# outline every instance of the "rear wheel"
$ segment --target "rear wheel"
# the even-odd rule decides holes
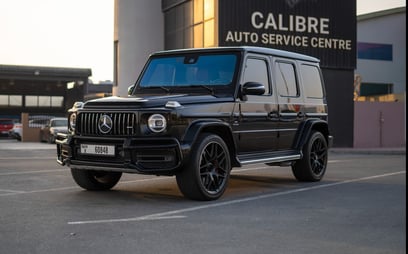
[[[111,172],[99,171],[87,170],[71,169],[71,173],[76,183],[81,187],[87,190],[96,191],[104,190],[108,190],[114,187],[118,182],[122,176],[122,172]]]
[[[328,153],[328,149],[327,142],[323,134],[317,131],[311,132],[311,134],[307,142],[303,148],[303,158],[295,163],[292,167],[292,171],[296,179],[300,181],[320,181],[323,177],[325,173],[327,165]]]
[[[195,200],[215,200],[221,197],[226,190],[231,168],[231,162],[228,148],[223,139],[216,135],[210,134],[201,135],[191,151],[190,157],[181,172],[176,175],[177,183],[181,192],[188,198]]]

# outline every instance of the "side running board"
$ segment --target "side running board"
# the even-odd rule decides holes
[[[293,154],[294,153],[291,154],[281,155],[261,156],[250,156],[248,155],[238,156],[239,161],[241,165],[245,165],[259,163],[277,163],[282,162],[293,161],[298,160],[302,158],[302,154],[301,153],[297,153]]]

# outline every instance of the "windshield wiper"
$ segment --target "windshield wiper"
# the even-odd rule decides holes
[[[170,93],[171,90],[170,89],[163,86],[147,86],[145,87],[140,87],[143,89],[155,89],[159,88],[163,90],[167,93]]]
[[[212,88],[205,85],[200,85],[200,87],[204,88],[211,92],[211,95],[214,95],[215,93],[215,89]]]
[[[195,85],[190,85],[187,87],[191,88],[200,87],[205,89],[211,92],[211,96],[212,94],[214,97],[215,93],[215,89],[212,88],[208,86],[204,85],[197,84]]]

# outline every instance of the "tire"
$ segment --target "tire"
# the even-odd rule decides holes
[[[320,181],[323,177],[325,173],[327,165],[328,153],[328,149],[327,142],[325,138],[321,133],[317,131],[313,131],[310,136],[307,142],[303,148],[303,158],[296,162],[292,167],[292,171],[295,177],[299,181],[306,181],[311,182]]]
[[[223,139],[216,135],[210,134],[201,134],[191,151],[190,156],[182,170],[176,176],[177,183],[180,190],[184,196],[190,199],[204,201],[215,200],[221,197],[226,190],[231,169],[231,161],[228,148]]]
[[[111,172],[99,171],[87,170],[71,169],[71,173],[73,178],[78,185],[83,188],[87,190],[94,191],[99,191],[108,190],[114,187],[118,182],[122,176],[122,172]]]

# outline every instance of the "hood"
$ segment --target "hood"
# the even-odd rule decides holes
[[[151,95],[123,98],[125,97],[118,97],[114,96],[97,99],[88,101],[84,104],[83,108],[97,108],[106,107],[110,108],[125,107],[147,108],[160,107],[164,107],[168,101],[176,101],[182,105],[194,104],[211,103],[229,102],[233,101],[233,97],[224,97],[220,98],[212,95],[202,95],[180,94],[176,95],[167,95],[155,96]]]

